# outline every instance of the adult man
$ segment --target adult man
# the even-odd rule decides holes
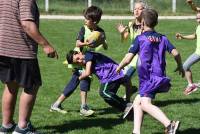
[[[37,53],[38,43],[43,47],[43,51],[51,58],[58,57],[56,51],[42,35],[39,30],[39,13],[37,5],[35,0],[1,0],[0,9],[0,79],[4,84],[4,90],[2,98],[2,126],[0,129],[0,133],[5,133],[15,131],[12,133],[34,133],[35,131],[32,126],[30,122],[30,118],[36,97],[37,92],[40,85],[42,84],[41,79],[39,65],[38,67]],[[20,97],[19,106],[19,117],[18,124],[16,127],[13,117],[16,101],[18,90],[21,86],[24,89]]]

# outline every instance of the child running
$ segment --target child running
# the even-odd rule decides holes
[[[181,58],[178,52],[175,48],[169,41],[166,36],[156,32],[154,29],[158,22],[158,15],[156,11],[152,9],[144,9],[142,13],[142,26],[143,32],[141,35],[137,36],[135,40],[130,47],[129,51],[118,66],[117,71],[118,73],[126,65],[130,63],[133,57],[138,53],[139,55],[137,68],[138,72],[139,80],[139,95],[137,95],[134,101],[134,125],[133,134],[141,134],[141,127],[143,119],[144,111],[162,123],[165,127],[165,134],[175,134],[179,126],[179,121],[173,121],[168,118],[161,110],[161,109],[156,106],[152,104],[152,99],[154,99],[157,93],[166,92],[170,89],[171,84],[170,83],[170,79],[166,76],[165,71],[166,64],[165,57],[165,52],[167,51],[173,55],[177,64],[177,71],[184,76],[184,72],[182,68]]]
[[[102,47],[105,49],[107,49],[106,39],[104,30],[98,26],[99,21],[100,22],[103,11],[98,7],[94,6],[91,6],[84,11],[85,23],[78,34],[76,42],[76,46],[75,50],[81,52],[90,51],[94,51]],[[62,102],[72,94],[80,83],[80,90],[81,90],[80,94],[81,98],[81,102],[80,115],[86,116],[90,116],[94,114],[94,111],[90,109],[89,108],[87,104],[87,92],[89,91],[91,82],[91,77],[84,77],[86,78],[80,80],[78,79],[83,69],[81,66],[76,66],[68,64],[69,69],[71,66],[72,68],[73,73],[70,80],[64,89],[63,93],[59,96],[57,100],[51,105],[50,111],[55,111],[63,113],[67,113],[61,106]],[[102,39],[104,38],[104,40],[102,40],[102,45],[99,46],[95,48],[92,46],[92,42],[88,42],[87,38],[90,36],[93,31],[97,31],[101,33]]]
[[[185,72],[185,76],[187,80],[188,84],[184,91],[184,94],[187,95],[191,94],[193,92],[197,91],[197,90],[200,85],[199,83],[194,83],[193,81],[192,72],[190,68],[191,68],[191,66],[200,61],[200,12],[197,12],[196,19],[196,20],[198,24],[197,29],[196,27],[196,32],[193,34],[189,35],[185,35],[185,36],[179,33],[176,34],[176,38],[179,39],[185,39],[190,40],[197,39],[196,48],[195,52],[189,56],[185,62],[184,61],[183,68]]]
[[[124,25],[120,23],[117,27],[118,32],[121,34],[122,42],[123,40],[127,40],[128,36],[130,36],[131,42],[133,42],[136,36],[141,34],[142,30],[141,29],[141,14],[143,10],[144,8],[145,10],[145,4],[141,1],[137,1],[139,2],[135,2],[134,6],[134,10],[133,13],[135,18],[134,20],[129,22],[128,25],[129,26],[124,26]],[[131,62],[127,67],[125,70],[126,70],[126,75],[130,77],[132,76],[136,69],[137,57],[136,55],[133,60]]]
[[[141,14],[142,12],[145,8],[145,3],[144,3],[141,1],[136,1],[134,4],[134,10],[133,12],[135,19],[129,22],[128,25],[129,26],[124,26],[121,22],[117,27],[118,32],[122,35],[121,36],[122,41],[127,40],[128,36],[130,36],[131,42],[133,42],[136,36],[141,34],[142,30],[141,29]],[[132,77],[135,71],[136,71],[136,67],[138,56],[139,55],[136,55],[128,66],[126,66],[124,70],[125,70],[124,72],[126,76],[131,77]],[[126,96],[130,96],[137,90],[136,86],[134,89],[134,86],[128,95],[126,95],[123,97],[125,100]]]

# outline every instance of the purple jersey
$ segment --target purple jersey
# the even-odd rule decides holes
[[[159,92],[163,92],[168,91],[169,88],[166,87],[170,87],[170,80],[167,76],[166,78],[165,69],[166,65],[165,56],[165,52],[167,51],[170,53],[175,48],[164,35],[162,35],[154,31],[148,31],[136,37],[135,41],[132,44],[129,50],[130,53],[139,54],[138,65],[138,72],[140,84],[139,86],[140,90],[140,95],[143,96],[147,96],[154,93]]]
[[[124,77],[124,75],[122,71],[120,71],[119,75],[116,71],[116,67],[117,69],[118,64],[110,58],[106,56],[99,53],[91,52],[86,52],[85,55],[85,61],[88,62],[88,61],[92,61],[92,66],[91,70],[93,74],[94,73],[97,76],[101,83],[105,83],[109,82],[114,81],[123,77]]]

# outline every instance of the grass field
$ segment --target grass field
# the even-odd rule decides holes
[[[38,57],[40,64],[41,72],[43,80],[43,86],[40,88],[32,116],[32,122],[40,132],[52,134],[56,133],[59,134],[130,134],[133,126],[133,121],[124,121],[119,118],[121,113],[108,106],[98,94],[98,81],[94,79],[88,96],[89,104],[96,112],[95,116],[90,118],[86,118],[79,115],[80,100],[79,93],[79,88],[63,103],[63,107],[69,111],[69,113],[64,115],[59,113],[50,113],[49,110],[50,106],[61,93],[67,81],[69,80],[71,73],[62,63],[65,59],[66,52],[74,47],[76,35],[82,25],[82,21],[41,20],[41,31],[56,48],[60,56],[58,60],[50,59],[46,57],[40,48]],[[176,67],[174,60],[171,56],[167,55],[167,75],[172,78],[172,85],[173,85],[169,93],[163,94],[158,94],[155,100],[155,104],[161,107],[162,110],[172,119],[181,120],[180,134],[200,134],[200,117],[199,119],[200,111],[200,90],[188,96],[183,95],[183,90],[186,85],[186,81],[178,76],[178,74],[173,72]],[[187,34],[195,32],[196,22],[193,20],[184,20],[180,21],[170,20],[164,21],[164,20],[159,23],[156,30],[166,35],[181,53],[183,61],[195,50],[195,41],[177,41],[174,36],[177,31]],[[103,21],[99,24],[105,29],[109,46],[109,50],[104,53],[119,62],[127,51],[130,43],[120,43],[120,39],[115,27],[118,21]],[[148,115],[145,115],[142,130],[142,134],[162,134],[164,129],[163,126]],[[199,70],[200,63],[196,63],[192,68],[194,79],[197,82],[200,78],[200,68]],[[139,84],[136,76],[132,80],[135,85]],[[123,86],[119,90],[119,95],[122,96],[124,92]],[[18,113],[16,108],[15,119],[17,120]],[[3,90],[0,90],[0,94],[1,96]],[[2,89],[2,83],[0,87]],[[0,122],[2,119],[0,116]]]

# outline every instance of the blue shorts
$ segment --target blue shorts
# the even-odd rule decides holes
[[[90,90],[91,79],[88,77],[80,81],[79,79],[80,73],[76,71],[72,74],[72,76],[70,80],[66,86],[65,87],[63,92],[64,96],[68,97],[69,96],[73,93],[79,84],[80,82],[80,89],[81,91],[85,91],[86,92]]]

